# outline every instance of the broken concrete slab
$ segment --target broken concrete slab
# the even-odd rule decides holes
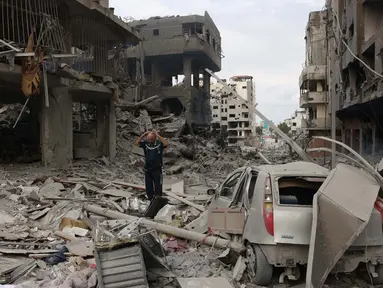
[[[233,277],[234,281],[235,281],[239,282],[242,278],[246,269],[246,260],[244,257],[240,256],[239,256],[233,270]]]
[[[176,207],[172,205],[167,204],[162,208],[160,210],[154,218],[154,220],[165,223],[171,223],[176,212]]]
[[[65,189],[65,188],[62,183],[56,182],[55,183],[51,183],[44,186],[40,188],[39,193],[39,195],[46,198],[53,197],[57,197],[61,195],[61,191],[64,191]]]
[[[77,239],[74,239],[66,244],[67,249],[68,247],[69,252],[75,255],[84,257],[89,256],[93,256],[94,245],[92,241],[85,241]]]
[[[33,220],[35,220],[39,219],[47,214],[51,209],[52,208],[47,207],[40,211],[36,211],[36,213],[31,215],[29,215],[29,218]]]
[[[217,288],[233,288],[233,286],[226,279],[221,277],[216,277],[218,278],[177,278],[177,280],[181,288],[198,288],[202,287]]]
[[[0,211],[0,225],[9,224],[13,224],[14,222],[14,218],[4,211]]]
[[[209,212],[207,211],[205,211],[196,219],[185,226],[184,229],[197,232],[200,233],[206,233],[208,229],[208,218]]]

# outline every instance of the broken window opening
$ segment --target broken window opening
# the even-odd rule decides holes
[[[325,180],[325,178],[315,177],[283,177],[278,180],[279,204],[282,205],[312,206],[313,202],[313,198],[322,184]]]
[[[210,34],[209,30],[206,30],[206,42],[210,44]]]
[[[352,23],[349,28],[349,39],[351,40],[353,38],[354,34],[354,23]]]
[[[252,176],[248,191],[248,195],[249,203],[252,203],[253,197],[255,192],[255,188],[258,175],[258,173],[254,171],[252,171]]]
[[[18,103],[3,105],[0,102],[0,136],[2,141],[0,141],[0,163],[7,163],[14,162],[23,163],[27,163],[39,161],[41,160],[40,151],[40,129],[39,125],[38,114],[36,110],[34,114],[27,105],[22,113],[23,104]],[[15,128],[13,127],[17,120],[17,119],[21,112],[22,112],[21,116]]]
[[[154,29],[153,32],[154,37],[155,36],[159,36],[159,29]]]
[[[177,98],[166,98],[168,99],[164,99],[161,103],[161,108],[164,114],[166,115],[173,114],[176,116],[178,116],[182,114],[185,110],[185,108],[181,101]]]
[[[97,129],[102,129],[102,125],[98,125],[98,120],[105,119],[101,116],[104,116],[106,104],[104,107],[100,102],[98,109],[96,103],[92,102],[72,102],[73,117],[73,155],[74,159],[84,159],[89,157],[91,148],[102,148],[97,146],[97,137],[104,132]],[[93,153],[97,153],[93,157],[97,157],[101,155],[102,150],[101,149]]]
[[[225,197],[231,199],[233,199],[234,194],[234,190],[239,180],[241,175],[242,175],[242,171],[240,171],[231,176],[223,185],[221,191],[221,197]]]

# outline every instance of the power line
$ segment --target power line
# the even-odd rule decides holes
[[[345,36],[343,33],[340,23],[338,15],[334,10],[333,8],[329,6],[328,9],[329,9],[333,12],[332,13],[336,19],[337,21],[337,26],[339,30],[341,36],[341,40],[352,56],[356,59],[361,63],[369,70],[374,74],[381,78],[383,78],[383,75],[377,72],[373,69],[361,59],[357,56],[355,54],[352,50],[348,45],[345,40],[344,41]]]

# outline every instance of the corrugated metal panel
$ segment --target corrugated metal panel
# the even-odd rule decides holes
[[[100,288],[145,288],[149,287],[148,285],[145,265],[140,244],[137,244],[133,246],[110,250],[95,251],[95,255],[97,263],[97,268],[99,276],[99,284]]]
[[[313,217],[306,280],[306,287],[318,288],[322,287],[328,275],[334,267],[346,250],[350,247],[365,228],[370,220],[376,199],[380,188],[375,179],[365,172],[357,168],[343,164],[338,164],[328,177],[314,197],[313,206]],[[364,243],[363,247],[367,247],[369,243]]]

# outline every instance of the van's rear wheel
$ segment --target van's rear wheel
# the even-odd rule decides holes
[[[269,264],[268,260],[258,245],[254,245],[248,244],[246,248],[246,256],[248,261],[247,265],[249,278],[252,284],[263,286],[266,286],[272,283],[273,266]]]

